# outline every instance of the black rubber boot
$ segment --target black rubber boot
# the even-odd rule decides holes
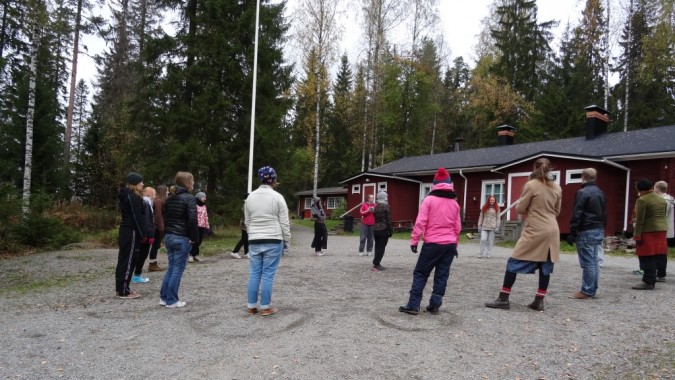
[[[485,306],[491,308],[506,309],[510,309],[510,305],[509,298],[510,293],[508,293],[500,292],[498,297],[495,301],[486,303],[485,302]]]
[[[535,297],[534,301],[528,305],[529,308],[538,311],[543,311],[545,310],[544,305],[544,298],[542,297]]]

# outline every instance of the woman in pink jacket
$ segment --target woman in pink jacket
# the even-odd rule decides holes
[[[399,306],[399,311],[407,314],[418,315],[425,285],[432,270],[434,270],[434,283],[432,293],[426,310],[432,314],[438,314],[446,288],[451,264],[453,260],[457,255],[457,246],[461,227],[460,208],[455,198],[454,188],[450,176],[444,168],[439,168],[434,178],[432,190],[423,201],[420,207],[410,241],[411,251],[417,254],[417,248],[420,237],[424,235],[424,240],[413,275],[413,280],[408,303],[404,306]]]

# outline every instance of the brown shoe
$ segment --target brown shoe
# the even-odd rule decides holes
[[[591,298],[590,296],[583,293],[579,291],[569,296],[569,298],[574,299],[586,299]]]
[[[148,271],[151,272],[157,272],[162,271],[162,268],[158,266],[159,265],[155,262],[151,263],[149,263],[148,267]]]
[[[277,312],[279,310],[276,308],[268,308],[266,309],[262,309],[260,310],[261,316],[266,316],[271,315]]]
[[[136,292],[131,292],[126,295],[119,295],[119,293],[117,294],[117,298],[124,299],[133,299],[140,298],[141,296],[141,294]]]
[[[247,314],[249,315],[253,315],[257,313],[258,311],[258,309],[256,308],[247,308]]]

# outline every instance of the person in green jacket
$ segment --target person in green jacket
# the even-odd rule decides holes
[[[666,218],[667,203],[660,195],[653,193],[653,183],[647,179],[641,179],[636,182],[636,187],[639,194],[635,207],[635,227],[633,237],[636,243],[636,255],[638,256],[640,267],[644,272],[642,282],[632,287],[632,289],[639,290],[654,290],[657,279],[657,267],[663,264],[667,254],[666,233],[667,229]]]

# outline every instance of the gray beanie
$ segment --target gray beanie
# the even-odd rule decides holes
[[[386,202],[388,200],[388,196],[386,192],[385,191],[381,191],[377,193],[376,201],[384,201]]]
[[[203,192],[198,192],[195,196],[196,199],[200,199],[201,201],[201,199],[206,198],[206,194]]]

